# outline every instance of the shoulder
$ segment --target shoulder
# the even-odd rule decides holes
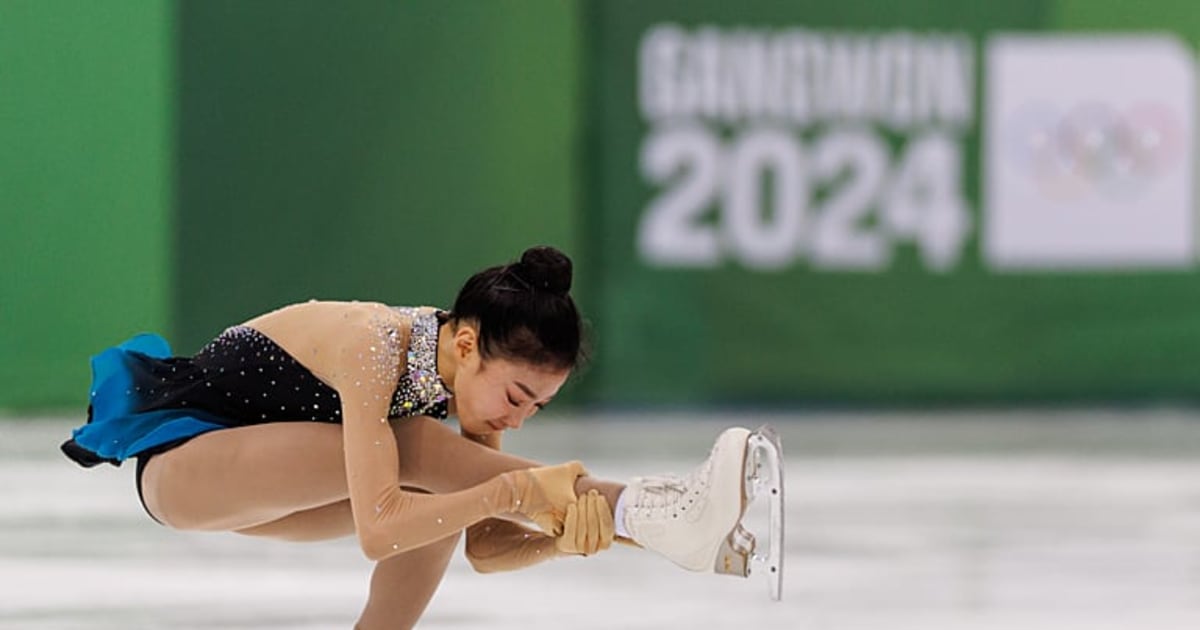
[[[312,320],[312,323],[337,323],[339,319],[344,323],[399,316],[397,310],[379,302],[341,301],[325,301],[311,300],[304,302],[287,305],[256,317],[246,322],[245,325],[257,328],[261,326],[273,326],[280,322],[290,323],[296,320]]]
[[[321,379],[332,385],[351,373],[351,368],[360,369],[365,366],[390,366],[396,364],[408,337],[408,320],[401,311],[379,302],[348,302],[310,301],[286,306],[250,320],[245,324],[270,338]]]

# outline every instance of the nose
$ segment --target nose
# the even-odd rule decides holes
[[[503,423],[508,427],[512,429],[520,429],[525,419],[525,416],[521,414],[512,414],[504,419]]]

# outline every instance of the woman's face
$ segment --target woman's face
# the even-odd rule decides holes
[[[457,369],[452,386],[459,423],[465,431],[479,435],[520,428],[525,420],[533,415],[552,399],[569,376],[569,371],[540,369],[523,362],[517,362],[497,357],[482,359],[476,350],[464,357]]]

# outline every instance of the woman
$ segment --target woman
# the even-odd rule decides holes
[[[145,334],[95,357],[89,419],[62,448],[69,457],[85,467],[136,458],[138,493],[149,516],[176,530],[220,530],[304,542],[355,534],[365,554],[377,563],[359,628],[408,627],[416,622],[439,584],[462,530],[467,532],[466,555],[479,571],[510,570],[560,555],[589,555],[607,548],[617,534],[697,571],[713,566],[744,511],[742,476],[748,431],[733,428],[720,437],[707,464],[686,480],[638,478],[627,486],[589,476],[578,461],[548,467],[499,451],[501,432],[517,427],[551,401],[581,358],[581,319],[570,294],[571,260],[551,247],[526,250],[518,262],[483,270],[466,281],[449,313],[430,308],[401,308],[372,303],[310,302],[285,307],[226,330],[193,357],[173,357],[162,338]],[[457,415],[461,436],[438,421]],[[533,521],[538,530],[512,522]]]

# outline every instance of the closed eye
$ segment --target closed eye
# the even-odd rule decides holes
[[[515,399],[509,394],[506,393],[507,402],[514,407],[518,407],[521,403]],[[546,403],[534,403],[534,407],[538,410],[541,410],[545,408]]]
[[[514,381],[514,383],[518,388],[532,399],[536,399],[537,397],[530,387],[519,381]],[[535,408],[538,410],[544,409],[546,404],[547,404],[553,399],[549,398],[542,402],[534,403]],[[515,406],[519,404],[509,394],[509,402]]]

